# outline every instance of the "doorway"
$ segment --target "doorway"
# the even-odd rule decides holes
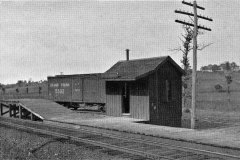
[[[129,85],[126,83],[125,82],[122,88],[122,112],[123,114],[128,113],[130,113],[130,96],[129,92],[130,94],[129,89]]]

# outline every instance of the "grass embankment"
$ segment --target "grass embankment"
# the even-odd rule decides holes
[[[84,144],[76,143],[69,143],[69,141],[58,139],[54,139],[49,137],[32,134],[3,127],[0,126],[0,159],[3,160],[61,160],[102,160],[123,159],[107,155],[109,154],[102,153],[98,150],[94,150],[84,147]]]
[[[230,102],[228,102],[228,98],[227,87],[226,81],[224,73],[220,72],[212,73],[203,73],[199,72],[198,74],[197,101],[197,105],[199,109],[207,109],[221,111],[226,111],[231,112],[240,111],[240,73],[236,72],[235,71],[232,75],[232,82],[230,85]],[[215,89],[215,85],[216,85],[219,84],[223,87],[223,90],[220,92]]]
[[[228,100],[227,86],[225,76],[223,72],[198,72],[197,81],[197,102],[196,107],[197,111],[198,127],[199,129],[203,129],[219,127],[224,127],[228,126],[235,125],[240,122],[240,73],[236,72],[232,73],[232,82],[230,85],[230,103]],[[183,112],[183,127],[190,128],[190,113]],[[214,86],[218,84],[223,87],[222,91],[217,91]],[[186,108],[191,108],[191,101],[188,101]]]

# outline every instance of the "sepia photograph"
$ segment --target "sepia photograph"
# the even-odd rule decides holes
[[[100,0],[0,0],[0,160],[236,160],[240,158],[240,1],[234,0]]]

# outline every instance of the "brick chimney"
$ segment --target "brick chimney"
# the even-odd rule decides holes
[[[127,49],[126,50],[126,60],[129,61],[129,51],[131,50]]]

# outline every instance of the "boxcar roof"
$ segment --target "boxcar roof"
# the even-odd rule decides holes
[[[168,61],[173,64],[178,71],[183,74],[184,72],[180,66],[175,63],[170,56],[165,56],[163,57],[159,57],[140,59],[131,60],[127,61],[128,60],[123,61],[119,61],[103,74],[103,76],[106,80],[113,81],[111,80],[122,81],[133,81],[146,76],[159,67],[161,67],[161,65]]]
[[[93,73],[89,74],[79,74],[65,75],[60,75],[50,76],[47,78],[70,78],[68,77],[75,78],[76,77],[77,78],[92,77],[101,77],[102,73]]]

